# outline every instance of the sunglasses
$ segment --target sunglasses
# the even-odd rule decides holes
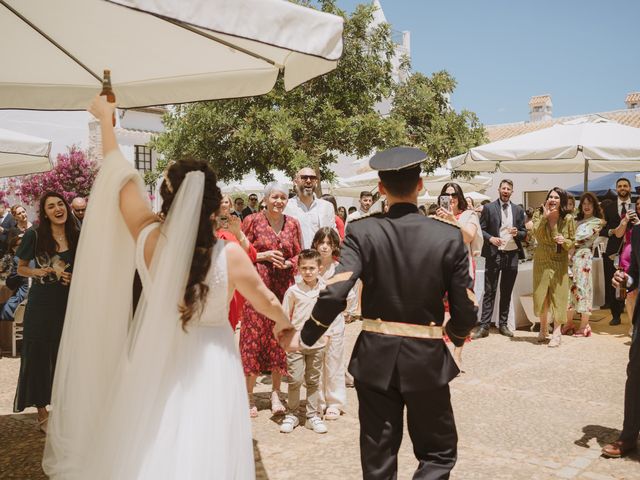
[[[303,181],[312,180],[317,180],[317,176],[313,175],[301,175],[300,177]]]
[[[258,200],[257,197],[249,197],[249,201],[253,202]]]
[[[260,210],[266,210],[266,206],[262,205],[260,206]]]
[[[457,193],[445,193],[440,196],[456,197],[457,197]]]

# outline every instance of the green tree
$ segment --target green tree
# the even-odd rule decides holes
[[[418,147],[427,153],[429,159],[423,167],[429,172],[440,166],[444,166],[447,160],[487,141],[485,130],[475,113],[465,110],[458,113],[450,106],[449,98],[456,86],[456,80],[446,71],[439,71],[429,77],[421,73],[414,73],[408,76],[406,81],[396,86],[393,99],[391,117],[405,123],[407,142],[411,145]],[[403,68],[408,69],[408,62]]]
[[[383,117],[375,110],[376,103],[391,94],[393,85],[391,60],[394,50],[389,24],[372,26],[374,6],[360,4],[350,16],[338,8],[332,0],[319,1],[321,9],[344,17],[344,53],[336,69],[328,74],[310,81],[289,92],[285,92],[281,78],[270,94],[256,97],[197,103],[178,106],[164,117],[166,132],[155,139],[153,146],[168,159],[178,159],[184,156],[193,156],[207,160],[224,180],[237,180],[253,168],[261,180],[270,180],[270,170],[280,169],[292,174],[302,166],[310,165],[318,169],[324,178],[331,178],[331,165],[339,154],[366,156],[374,149],[403,144],[405,137],[405,126],[401,116]]]

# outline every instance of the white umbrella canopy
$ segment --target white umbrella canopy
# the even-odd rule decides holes
[[[450,170],[443,168],[439,168],[430,174],[424,173],[422,175],[425,190],[438,191],[447,183],[452,182],[458,183],[465,192],[486,189],[492,184],[492,178],[485,176],[475,176],[471,179],[452,179]],[[366,190],[370,191],[376,189],[378,184],[379,179],[377,171],[372,170],[368,172],[362,173],[351,177],[338,179],[336,184],[332,189],[332,193],[336,195],[350,197],[358,197],[361,191]]]
[[[436,203],[438,200],[439,192],[431,191],[432,192],[427,191],[424,195],[421,195],[418,199],[419,203]],[[467,197],[471,198],[475,202],[480,202],[491,199],[489,196],[479,192],[473,191],[469,192],[465,192],[465,198]]]
[[[619,124],[600,117],[595,119],[585,117],[540,130],[472,148],[466,153],[450,159],[449,163],[454,170],[467,171],[493,172],[497,170],[507,173],[575,173],[591,171],[603,172],[635,171],[640,168],[640,129]]]
[[[265,183],[259,180],[254,170],[244,176],[240,181],[236,181],[220,184],[221,192],[227,194],[249,194],[251,193],[262,194],[267,183]],[[275,181],[290,189],[294,189],[294,185],[291,176],[280,170],[274,170],[270,172],[273,176]],[[332,186],[327,182],[322,182],[322,187],[323,191],[332,191]]]
[[[0,177],[7,177],[45,172],[51,170],[52,164],[49,156],[50,154],[52,142],[49,140],[3,129],[0,129]]]
[[[103,69],[110,68],[118,107],[125,108],[261,95],[272,89],[280,71],[284,74],[285,87],[289,89],[334,69],[342,52],[343,18],[279,0],[192,0],[185,2],[170,0],[119,0],[119,4],[101,0],[0,0],[0,29],[4,38],[12,41],[0,42],[0,109],[83,110],[100,87]],[[182,19],[189,24],[166,17]]]
[[[266,184],[259,180],[255,172],[251,172],[243,177],[240,181],[225,183],[221,184],[220,187],[222,193],[229,194],[247,194],[254,193],[261,194],[263,191]],[[292,189],[293,185],[291,178],[284,172],[278,170],[271,172],[275,180],[287,187]]]

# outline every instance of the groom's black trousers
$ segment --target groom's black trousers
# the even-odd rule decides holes
[[[387,390],[379,390],[356,380],[355,385],[359,399],[360,447],[363,476],[365,480],[397,479],[397,455],[402,441],[404,408],[406,405],[408,429],[413,445],[414,453],[419,463],[413,479],[432,480],[447,479],[457,460],[457,434],[450,400],[449,385],[434,390],[415,392],[401,392],[398,387],[398,376],[396,371]]]

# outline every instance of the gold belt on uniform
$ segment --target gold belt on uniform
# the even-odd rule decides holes
[[[442,326],[430,325],[422,325],[394,322],[386,321],[379,319],[369,319],[363,318],[362,329],[364,331],[389,335],[418,338],[439,339],[443,338]]]

